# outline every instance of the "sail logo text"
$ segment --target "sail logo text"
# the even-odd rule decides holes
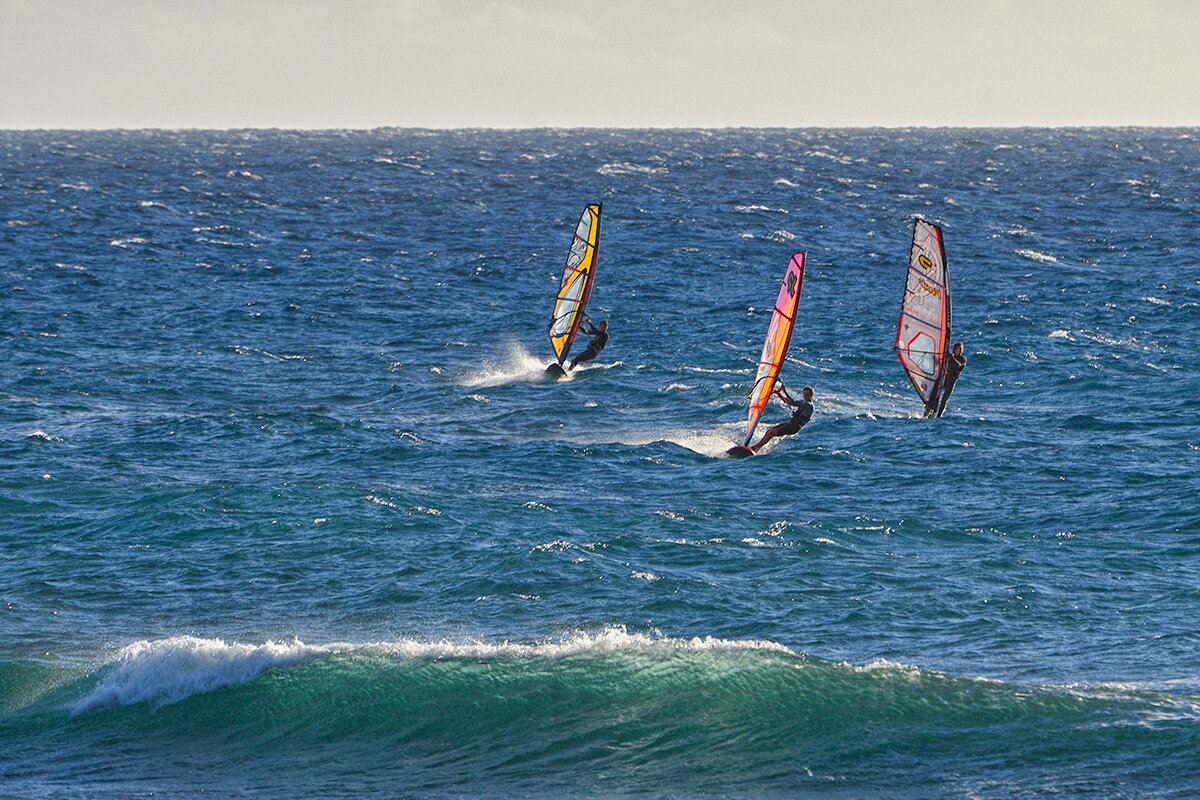
[[[940,298],[942,296],[940,290],[932,286],[924,280],[920,279],[920,284],[925,290],[934,295]]]

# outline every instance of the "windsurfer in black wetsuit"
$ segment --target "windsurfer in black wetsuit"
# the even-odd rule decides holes
[[[945,409],[947,401],[959,376],[966,364],[966,359],[963,353],[963,344],[960,340],[954,343],[951,353],[946,360],[945,371],[939,383],[936,387],[925,407],[924,417],[941,417]]]
[[[790,420],[768,429],[760,440],[752,449],[756,453],[770,440],[776,436],[791,435],[798,433],[803,426],[810,420],[813,410],[812,400],[814,395],[813,387],[805,386],[802,390],[802,401],[797,401],[788,394],[784,385],[781,381],[773,393],[778,395],[780,399],[795,410]]]
[[[598,327],[592,325],[589,318],[582,328],[592,338],[586,349],[574,358],[568,368],[573,369],[580,363],[591,360],[597,357],[607,343],[609,337],[607,320],[602,320]]]
[[[949,397],[962,371],[966,367],[967,360],[963,353],[963,341],[955,341],[950,356],[947,361],[940,403],[937,412],[937,418],[941,417],[945,409]]]

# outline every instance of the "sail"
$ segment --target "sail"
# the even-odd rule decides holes
[[[900,360],[922,400],[928,403],[935,394],[943,377],[950,337],[951,310],[942,230],[936,225],[917,218],[915,224],[907,278],[896,342],[896,350]]]
[[[803,280],[805,253],[799,252],[794,254],[789,264],[777,299],[760,358],[754,384],[749,393],[750,400],[747,435],[745,446],[749,446],[757,423],[771,396],[782,364],[786,356],[794,326]]]
[[[583,318],[594,280],[599,238],[601,203],[586,206],[576,229],[554,306],[553,318],[549,328],[549,334],[559,365],[564,362]]]

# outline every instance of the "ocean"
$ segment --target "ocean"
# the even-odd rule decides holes
[[[996,798],[1192,798],[1200,794],[1200,347],[1200,129],[968,129],[3,131],[0,139],[0,797],[7,798]],[[954,318],[968,361],[942,419],[929,421],[893,350],[914,221],[918,216],[943,226]],[[745,436],[747,394],[787,261],[803,249],[808,263],[784,383],[815,388],[813,421],[747,460],[720,457]],[[611,324],[607,348],[563,382],[543,383],[553,298],[582,207],[603,202],[599,261],[588,313]],[[767,408],[759,432],[788,416],[778,403]]]

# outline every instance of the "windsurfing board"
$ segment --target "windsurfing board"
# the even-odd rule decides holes
[[[725,451],[725,455],[730,458],[741,459],[755,455],[755,453],[750,447],[742,445],[736,445]]]
[[[559,363],[551,363],[546,369],[544,373],[547,378],[553,380],[560,380],[568,376],[566,372]]]

